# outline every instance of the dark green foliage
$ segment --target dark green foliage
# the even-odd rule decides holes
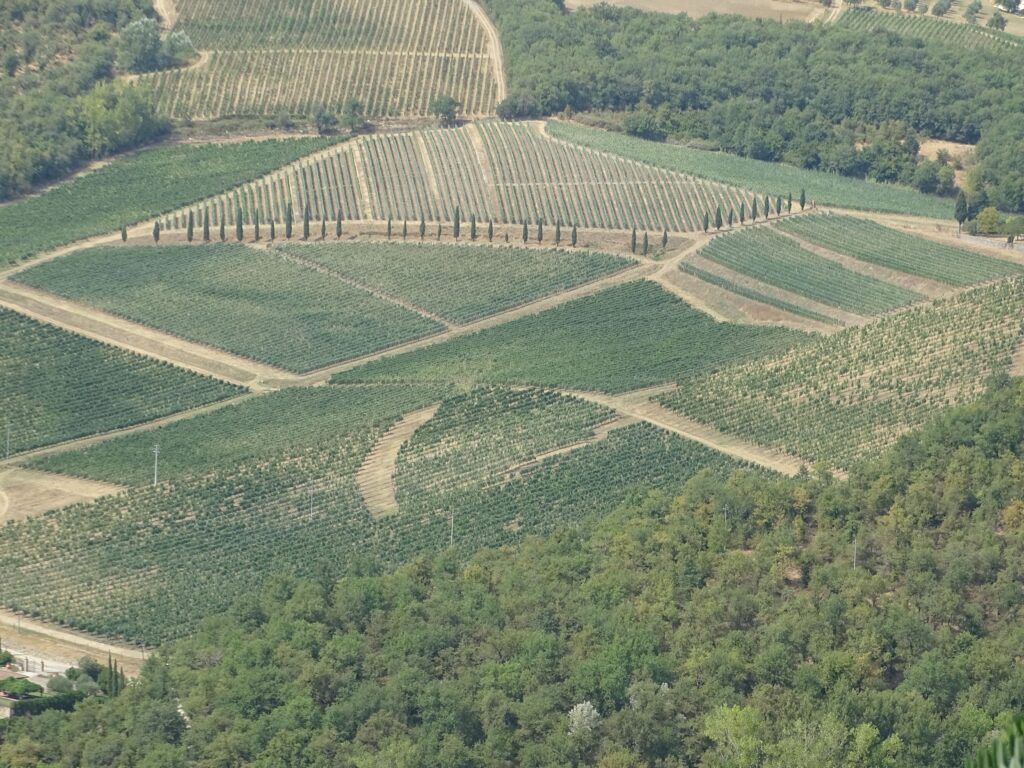
[[[560,245],[561,241],[561,225],[560,221],[556,221],[555,233],[554,240],[556,246]]]
[[[389,217],[386,224],[386,239],[390,240],[392,236],[392,232],[393,226],[392,219]]]
[[[269,239],[273,242],[276,238],[276,229],[275,222],[272,217],[269,222]]]
[[[576,247],[578,240],[578,233],[577,226],[574,224],[572,228],[571,237],[571,246]]]
[[[121,241],[126,242],[128,238],[127,226],[122,224],[120,231]]]
[[[806,193],[805,189],[801,189],[799,201],[801,211],[805,210],[806,202]]]
[[[477,228],[477,218],[474,213],[471,217],[470,228],[470,237],[472,241],[476,240],[478,235]]]
[[[752,200],[751,211],[751,220],[755,221],[759,218],[758,202],[756,197]]]
[[[210,231],[210,217],[208,209],[204,207],[202,225],[202,234],[203,242],[209,243],[211,238]],[[273,239],[273,221],[271,221],[271,239]]]
[[[702,218],[702,222],[703,230],[706,234],[708,232],[710,224],[710,219],[709,215],[707,211],[704,211]]]
[[[226,241],[226,221],[223,215],[220,217],[219,228],[219,238],[222,243]]]
[[[637,231],[635,227],[631,230],[630,243],[630,249],[631,253],[635,254],[637,246]],[[706,224],[705,226],[705,232],[706,230]]]
[[[254,241],[258,242],[261,240],[260,221],[260,217],[259,210],[255,209],[253,213],[253,227]]]
[[[244,236],[243,225],[243,216],[241,208],[237,207],[235,213],[235,235],[238,242],[242,241]]]
[[[487,236],[488,242],[493,242],[494,232],[494,227],[493,220],[489,220],[488,223]]]
[[[529,236],[528,224],[524,221],[522,225],[522,240],[525,245],[528,242]]]
[[[340,239],[343,233],[343,221],[341,212],[339,211],[335,223],[335,235],[336,239]]]
[[[538,243],[543,242],[543,237],[544,227],[542,219],[537,219],[537,234],[536,238]]]
[[[285,235],[286,239],[291,239],[293,230],[293,225],[294,215],[292,203],[290,202],[286,205],[285,224]]]
[[[643,236],[642,247],[642,255],[646,257],[649,252],[649,240],[648,233],[645,232]]]
[[[665,228],[662,233],[661,244],[662,249],[667,248],[669,239],[668,230],[669,229]]]
[[[424,239],[426,230],[426,223],[424,218],[421,218],[419,229],[419,236],[421,241]]]
[[[721,206],[717,206],[715,214],[715,219],[714,221],[716,230],[721,230],[723,223],[723,218]]]
[[[190,209],[187,216],[186,237],[187,242],[191,243],[194,238],[194,213],[192,209]]]
[[[303,209],[303,222],[302,239],[308,242],[310,235],[311,211],[308,202]]]
[[[152,236],[155,243],[159,242],[161,230],[160,223],[159,221],[155,221],[153,227],[152,232]]]
[[[453,224],[453,237],[457,240],[459,239],[461,232],[461,212],[460,208],[456,205]]]

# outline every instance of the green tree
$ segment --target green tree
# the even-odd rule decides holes
[[[121,241],[126,242],[128,238],[127,226],[122,223],[120,230]]]
[[[272,216],[269,221],[269,238],[272,243],[276,239],[276,234],[275,221]]]
[[[220,242],[226,242],[226,224],[225,220],[224,211],[222,210],[220,214],[219,223],[219,236]]]
[[[363,104],[354,98],[348,98],[343,104],[341,116],[341,124],[345,129],[354,134],[360,132],[364,129],[366,124],[365,117],[365,110]]]
[[[425,239],[426,225],[425,219],[422,215],[419,227],[419,237],[422,242]]]
[[[723,220],[722,210],[719,204],[716,209],[715,216],[715,224],[716,230],[721,230],[724,223]]]
[[[336,239],[341,239],[343,232],[343,223],[341,210],[339,209],[337,213],[335,225],[335,233]]]
[[[258,209],[254,209],[253,216],[254,241],[258,242],[261,240],[260,221],[260,215]]]
[[[645,232],[643,237],[642,246],[642,255],[646,257],[649,252],[649,239],[648,234],[649,233]]]
[[[391,217],[388,217],[386,225],[386,237],[389,241],[392,238],[393,222]]]
[[[555,233],[554,240],[556,246],[560,245],[561,239],[561,225],[560,220],[556,220]]]
[[[161,41],[159,25],[155,19],[143,18],[130,23],[120,30],[118,38],[118,57],[120,66],[127,71],[138,73],[153,71],[161,67]]]
[[[663,230],[661,241],[661,245],[662,249],[666,249],[668,245],[669,236],[667,226]]]
[[[338,125],[338,117],[321,106],[315,113],[314,118],[314,125],[319,135],[329,135],[336,132]]]
[[[236,207],[235,218],[235,228],[236,240],[240,243],[243,239],[244,234],[243,231],[243,216],[241,206]]]
[[[210,217],[208,208],[204,208],[202,226],[202,233],[203,241],[207,243],[210,242]]]
[[[192,243],[194,239],[194,213],[192,209],[189,209],[187,217],[186,232],[186,239],[188,243]]]
[[[1002,224],[1000,213],[995,207],[990,206],[983,209],[978,215],[975,220],[978,226],[979,231],[986,234],[994,234],[999,232]]]
[[[326,240],[327,236],[327,222],[326,217],[322,217],[320,232],[320,240],[322,241]]]
[[[308,240],[310,236],[311,211],[308,203],[304,206],[303,215],[303,229],[302,240]]]
[[[292,203],[290,202],[286,205],[285,224],[285,235],[286,239],[291,239],[292,235],[294,215]]]
[[[493,242],[494,230],[493,220],[489,220],[488,225],[487,236],[488,242]]]
[[[710,219],[709,212],[705,211],[702,218],[703,231],[706,233],[708,232],[710,224]]]
[[[630,249],[631,253],[635,254],[637,249],[637,230],[635,226],[634,226],[631,232],[630,241]]]
[[[478,235],[477,228],[477,218],[475,214],[472,213],[470,223],[470,233],[471,241],[476,241]]]
[[[771,211],[770,197],[766,194],[764,198],[764,215],[766,219],[770,217]]]
[[[578,229],[575,223],[572,228],[570,241],[572,247],[576,247],[578,240]]]
[[[781,196],[777,196],[775,203],[776,209],[776,215],[779,216],[783,213],[783,200]]]
[[[525,245],[528,241],[529,237],[528,225],[526,221],[523,221],[522,226],[522,241]]]
[[[805,189],[801,189],[799,199],[799,203],[801,211],[805,210],[806,202],[806,194]]]
[[[746,211],[745,202],[741,202],[741,205],[739,211],[739,220],[742,226],[745,222],[746,218]]]
[[[787,208],[786,206],[787,213],[792,213],[793,203],[793,197],[790,191],[787,198]]]
[[[154,242],[158,243],[160,239],[160,225],[159,221],[155,221],[153,227],[152,234]]]
[[[543,242],[543,220],[539,218],[537,220],[537,242],[539,243]]]
[[[758,202],[755,197],[752,202],[751,211],[751,220],[755,221],[759,218]]]
[[[452,96],[443,94],[434,98],[431,102],[429,108],[429,113],[437,117],[442,126],[450,126],[456,123],[458,114],[461,104]]]
[[[402,227],[402,238],[404,242],[407,238],[408,234],[408,226],[407,221],[403,218]]]
[[[455,240],[459,239],[461,232],[461,211],[459,206],[456,205],[453,222],[453,236]]]
[[[730,208],[727,223],[729,228],[732,228],[734,226],[735,218],[735,213],[734,209]]]
[[[961,231],[964,223],[967,219],[969,214],[969,208],[967,199],[965,193],[961,189],[956,198],[954,215],[958,225],[958,231]]]

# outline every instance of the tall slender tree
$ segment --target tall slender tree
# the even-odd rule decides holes
[[[324,242],[327,238],[327,222],[326,217],[322,217],[320,232],[320,240]]]
[[[122,224],[120,230],[121,241],[126,243],[128,236],[127,229],[126,225]]]
[[[388,217],[386,227],[386,237],[389,241],[392,237],[393,225],[393,221],[391,217]]]
[[[476,241],[478,235],[477,226],[477,219],[476,214],[472,214],[470,222],[470,236],[472,241]]]
[[[459,239],[461,232],[461,211],[459,206],[456,206],[455,211],[453,225],[453,236],[455,240]]]
[[[343,233],[343,226],[342,213],[339,207],[336,218],[335,227],[335,233],[336,239],[340,239]]]
[[[799,203],[801,211],[805,210],[806,202],[806,193],[804,189],[801,189],[799,199]]]
[[[706,210],[703,215],[702,223],[703,225],[703,231],[707,234],[710,224],[710,219],[709,214]]]
[[[962,231],[962,227],[969,215],[969,205],[965,194],[961,189],[956,198],[954,215],[958,225],[958,233]]]
[[[630,241],[630,249],[631,253],[635,254],[637,249],[637,230],[635,226],[634,226],[631,232]]]
[[[219,220],[219,238],[222,243],[226,241],[226,219],[222,210]]]
[[[642,255],[646,257],[649,252],[649,241],[648,234],[645,230],[642,243]]]
[[[561,225],[560,220],[556,220],[555,234],[554,239],[556,246],[560,245],[561,239]]]
[[[793,199],[792,192],[789,191],[787,199],[787,213],[792,213]]]
[[[235,228],[236,240],[240,242],[242,241],[244,236],[243,227],[242,211],[240,206],[237,206],[235,214]]]
[[[572,228],[570,241],[572,247],[576,247],[578,240],[578,229],[576,224],[574,223]]]
[[[421,214],[421,219],[419,227],[419,236],[421,241],[425,239],[426,225],[425,219]]]
[[[194,213],[192,209],[189,209],[186,228],[186,238],[188,243],[192,243],[194,238]]]
[[[741,205],[739,211],[739,220],[741,225],[745,224],[746,216],[746,209],[745,202],[741,201]]]
[[[529,237],[529,232],[527,223],[524,219],[522,226],[522,240],[525,245],[528,241]]]
[[[294,214],[292,202],[289,202],[286,207],[285,224],[285,235],[286,239],[292,239],[293,227]]]
[[[210,222],[209,209],[204,207],[202,226],[202,234],[204,242],[210,242]]]
[[[668,232],[668,228],[664,226],[661,241],[661,245],[662,249],[666,249],[668,245],[668,241],[669,237]]]
[[[272,216],[269,221],[269,238],[272,243],[276,237],[276,231],[274,218]]]
[[[758,204],[756,197],[752,200],[751,213],[751,220],[756,221],[759,215]]]
[[[408,234],[408,225],[407,221],[403,218],[402,227],[402,238],[404,242],[407,238]]]
[[[779,216],[782,214],[782,209],[783,201],[781,196],[777,196],[776,201],[776,215]]]
[[[543,242],[543,219],[539,218],[537,220],[537,242],[539,243]]]
[[[770,197],[766,194],[764,198],[764,215],[766,219],[769,218],[771,211]]]
[[[152,233],[154,242],[159,243],[161,230],[160,227],[160,222],[156,221],[154,224]]]
[[[303,217],[303,240],[308,240],[310,236],[311,211],[308,203],[304,206]]]
[[[716,209],[715,216],[715,226],[717,230],[721,230],[724,223],[723,220],[721,205],[718,205]]]
[[[494,227],[493,220],[489,219],[488,224],[487,236],[488,242],[493,242],[494,231]]]
[[[254,213],[253,223],[254,231],[254,240],[259,242],[261,238],[260,223],[260,217],[259,210],[255,208]]]

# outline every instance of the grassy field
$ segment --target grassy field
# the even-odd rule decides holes
[[[718,324],[652,283],[642,281],[619,286],[538,314],[434,346],[377,361],[337,375],[337,382],[408,381],[446,381],[464,385],[513,383],[592,390],[625,391],[698,374],[732,362],[787,349],[809,338],[805,334],[778,328]]]
[[[836,466],[850,466],[856,459],[877,454],[904,433],[920,425],[941,408],[968,402],[980,393],[991,375],[1009,370],[1012,355],[1021,340],[1021,312],[1024,307],[1024,284],[1018,279],[975,289],[927,307],[913,308],[862,327],[847,330],[770,360],[747,363],[684,381],[677,392],[664,398],[665,404],[717,429]]]
[[[209,344],[262,362],[301,372],[370,352],[439,330],[442,326],[415,313],[271,253],[240,245],[141,247],[122,246],[88,249],[32,268],[16,276],[20,282],[89,304],[194,341]]]
[[[775,196],[792,194],[796,200],[801,190],[805,190],[808,202],[858,210],[906,214],[952,220],[953,201],[921,193],[906,187],[876,183],[794,167],[785,164],[764,162],[721,152],[713,152],[645,140],[560,121],[547,122],[547,132],[553,137],[669,170],[755,190]]]
[[[538,219],[546,223],[546,242],[552,241],[556,222],[561,222],[566,240],[572,223],[587,228],[629,230],[636,226],[659,236],[662,231],[700,231],[705,212],[712,216],[719,205],[727,212],[754,203],[752,192],[557,142],[545,136],[534,124],[483,121],[455,129],[437,129],[370,136],[292,166],[192,208],[196,221],[208,214],[213,221],[226,220],[232,227],[239,209],[247,226],[259,210],[261,220],[285,221],[290,205],[293,220],[298,221],[308,205],[313,221],[394,219],[399,232],[403,221],[409,222],[411,236],[418,237],[419,220],[452,222],[458,208],[465,224],[474,214],[481,223],[531,224],[531,235]],[[182,211],[165,219],[171,229],[183,227],[187,215]]]
[[[703,257],[735,271],[763,282],[824,304],[864,315],[878,314],[924,299],[922,295],[848,270],[835,262],[802,249],[790,239],[765,227],[717,237],[700,252]]]
[[[607,440],[547,459],[534,471],[499,484],[477,483],[455,496],[456,504],[440,513],[396,515],[374,521],[362,504],[354,479],[361,462],[384,428],[346,435],[346,440],[243,464],[213,476],[144,487],[0,528],[0,547],[20,554],[0,581],[0,601],[6,606],[99,633],[153,643],[192,632],[202,618],[225,611],[240,595],[251,594],[284,568],[294,576],[333,577],[378,563],[387,567],[426,552],[448,548],[451,536],[458,552],[467,555],[480,547],[517,543],[525,535],[541,534],[610,512],[637,487],[676,490],[697,472],[726,473],[740,466],[729,458],[644,424],[613,431]]]
[[[809,242],[864,261],[955,286],[966,286],[980,282],[1009,276],[1023,271],[1020,265],[900,232],[866,220],[851,217],[830,215],[813,215],[786,220],[778,225],[781,229]]]
[[[177,0],[177,24],[208,57],[196,66],[162,72],[143,78],[153,85],[162,112],[178,118],[210,119],[235,115],[273,116],[282,111],[309,116],[322,107],[338,113],[348,98],[360,101],[369,116],[427,116],[432,99],[443,92],[460,101],[463,115],[492,115],[501,95],[489,39],[484,28],[467,5],[459,0],[296,0],[285,6],[271,0]]]
[[[138,356],[36,322],[4,309],[0,309],[0,458],[7,455],[8,428],[11,454],[63,441],[136,424],[238,394],[239,389],[151,359]]]
[[[287,246],[288,253],[315,262],[373,288],[401,298],[453,322],[466,323],[553,293],[557,293],[631,266],[633,261],[597,252],[440,245],[406,245],[390,243],[370,242],[366,243],[329,243],[306,246]]]
[[[152,480],[151,449],[154,443],[161,444],[160,477],[170,482],[215,472],[230,472],[244,463],[257,464],[282,452],[295,452],[333,444],[351,434],[390,425],[398,416],[442,399],[446,388],[428,385],[407,386],[327,387],[289,389],[247,400],[216,411],[142,433],[128,435],[74,451],[46,456],[29,463],[31,468],[131,486],[144,485]]]
[[[115,160],[97,170],[83,174],[40,195],[0,205],[0,231],[6,234],[0,244],[0,267],[38,253],[87,237],[114,232],[123,224],[132,224],[205,198],[264,174],[328,145],[326,139],[296,139],[197,146],[173,145],[149,149]]]

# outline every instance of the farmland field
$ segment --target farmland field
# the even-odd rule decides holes
[[[249,358],[301,373],[441,330],[441,325],[409,310],[267,252],[241,245],[218,244],[201,247],[112,247],[88,249],[32,268],[15,276],[19,282],[100,307],[108,311],[200,343],[209,344]]]
[[[41,194],[0,206],[0,232],[18,234],[0,239],[0,267],[37,253],[87,237],[114,232],[123,224],[132,224],[202,199],[264,174],[328,145],[326,139],[294,139],[199,146],[172,145],[145,150],[116,160],[94,171],[86,173]]]
[[[774,196],[793,194],[796,200],[801,189],[805,190],[808,202],[858,210],[906,214],[945,219],[952,218],[954,201],[921,193],[906,187],[877,183],[776,163],[770,163],[721,152],[715,152],[650,141],[561,121],[548,121],[546,132],[552,137],[668,170],[754,190]]]
[[[789,219],[779,224],[780,229],[814,244],[860,260],[955,286],[964,286],[1017,274],[1024,269],[1020,265],[897,231],[870,221],[851,217],[831,215],[814,215]]]
[[[161,445],[160,477],[168,482],[219,471],[229,471],[244,462],[256,463],[282,452],[304,450],[341,441],[346,435],[386,426],[403,414],[442,399],[446,388],[429,385],[405,386],[339,387],[293,388],[255,398],[147,432],[127,435],[73,451],[50,455],[31,461],[31,468],[131,486],[147,484],[152,478],[150,447],[157,442]]]
[[[667,228],[672,231],[695,231],[701,228],[703,216],[720,206],[726,211],[752,205],[754,193],[551,140],[534,124],[485,121],[461,128],[428,130],[368,137],[295,164],[275,174],[192,208],[197,221],[207,213],[213,222],[224,218],[232,225],[238,208],[249,225],[258,209],[262,220],[284,221],[290,204],[293,221],[298,219],[308,204],[313,220],[395,219],[417,225],[420,220],[451,222],[458,207],[465,222],[474,214],[480,220],[511,224],[544,220],[551,235],[556,222],[590,228],[626,230],[636,227],[658,233]],[[171,229],[183,227],[186,215],[182,211],[164,219]]]
[[[489,248],[472,246],[408,245],[368,242],[286,246],[285,250],[295,256],[310,260],[371,287],[401,298],[453,322],[465,323],[595,279],[630,266],[632,261],[597,252],[543,250],[516,248]]]
[[[489,115],[503,96],[495,56],[485,30],[468,5],[460,0],[338,0],[301,0],[285,8],[269,0],[177,0],[179,16],[176,28],[188,34],[197,48],[209,54],[196,66],[158,73],[144,78],[153,85],[161,111],[175,118],[209,119],[235,115],[272,116],[281,110],[309,116],[322,107],[339,113],[347,98],[359,100],[369,116],[428,116],[431,101],[439,94],[449,94],[461,102],[463,115]]]
[[[181,370],[168,364],[124,352],[0,309],[0,448],[0,457],[6,456],[8,424],[11,454],[79,437],[120,428],[224,399],[240,392],[237,388]]]
[[[852,30],[871,32],[883,30],[934,42],[961,47],[990,47],[995,48],[1020,47],[1022,41],[1016,36],[980,25],[965,23],[918,13],[888,12],[872,8],[848,8],[839,18],[838,24]]]
[[[336,382],[411,381],[457,381],[461,383],[517,384],[612,391],[636,389],[697,374],[736,361],[783,351],[810,338],[802,333],[779,328],[718,324],[648,281],[639,281],[619,286],[547,311],[427,348],[376,361],[335,376]]]
[[[707,376],[684,380],[677,392],[663,398],[666,405],[726,432],[838,466],[849,466],[859,458],[875,455],[909,430],[920,425],[943,407],[968,402],[982,392],[990,375],[1007,371],[1021,338],[1024,285],[1016,279],[982,287],[926,307],[918,307],[834,335],[776,358],[733,366]]]
[[[866,315],[879,314],[925,298],[921,295],[848,270],[834,262],[805,250],[788,238],[765,227],[716,237],[701,252],[701,256],[735,271],[774,286],[847,311]]]
[[[473,478],[463,476],[462,493],[443,497],[454,505],[443,510],[422,502],[412,512],[374,521],[363,505],[354,479],[361,461],[384,431],[382,426],[345,434],[345,439],[240,464],[215,474],[142,488],[54,512],[0,530],[0,547],[19,552],[18,563],[7,570],[0,586],[2,604],[97,632],[151,643],[192,631],[201,618],[223,611],[239,596],[255,590],[282,567],[299,576],[336,575],[373,561],[388,565],[449,546],[451,513],[455,515],[454,544],[466,554],[482,546],[513,543],[528,534],[541,533],[611,511],[634,485],[675,489],[701,469],[720,474],[741,466],[729,458],[644,424],[613,431],[606,440],[549,458],[529,473],[494,480],[498,465],[484,457]],[[507,426],[532,414],[572,414],[576,429],[546,418],[547,437],[520,443],[521,429],[509,434],[509,447],[496,446],[498,455],[515,460],[538,448],[578,436],[601,415],[592,405],[550,396],[494,393],[457,400],[437,429],[460,439],[479,433],[488,422],[486,403],[520,400],[524,407],[489,416]],[[430,483],[435,471],[458,455],[433,449],[448,443],[436,430],[412,448],[405,464],[406,483]],[[478,411],[481,421],[475,430],[470,420]],[[486,439],[502,441],[499,433]]]

